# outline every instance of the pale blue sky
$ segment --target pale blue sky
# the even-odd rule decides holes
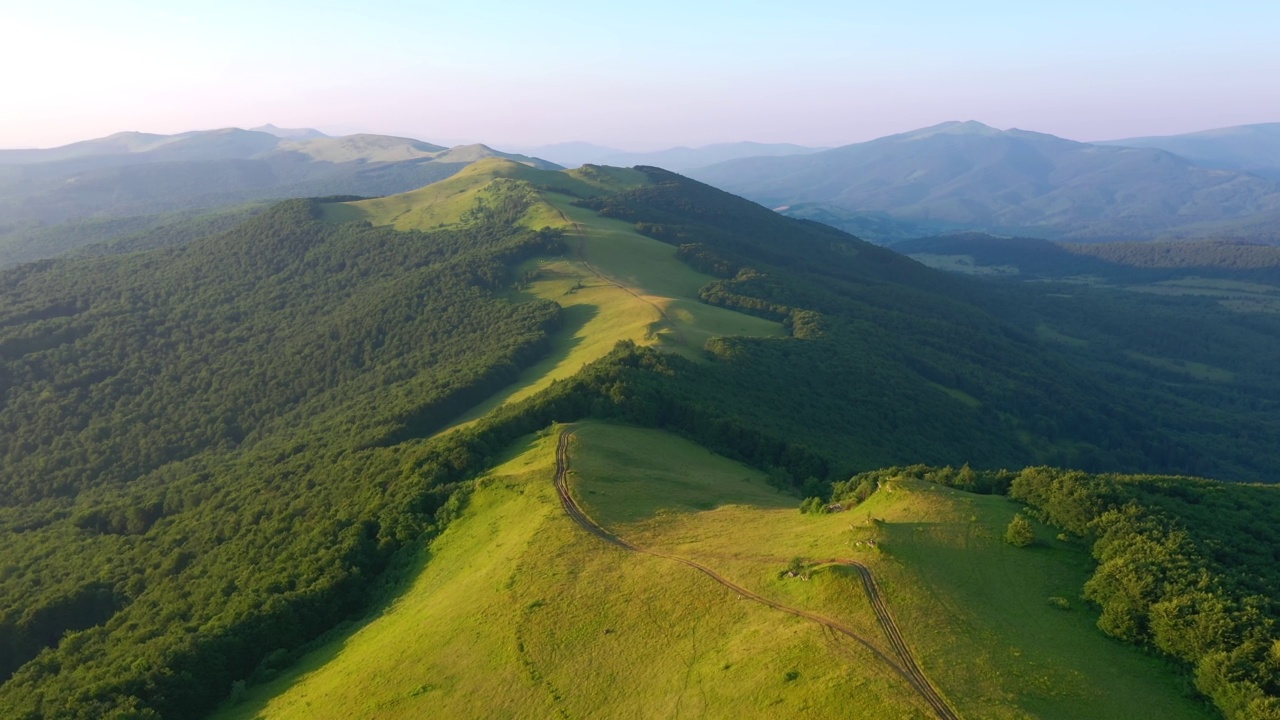
[[[1043,131],[1081,140],[1179,132],[1245,123],[1280,121],[1280,2],[1095,2],[830,2],[823,0],[780,2],[591,2],[567,0],[558,3],[337,1],[0,0],[0,147],[49,146],[123,130],[158,132],[263,124],[408,135],[438,142],[479,141],[502,146],[582,140],[633,150],[743,140],[835,146],[954,119]]]

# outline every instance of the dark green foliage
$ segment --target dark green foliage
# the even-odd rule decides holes
[[[1060,244],[1069,252],[1101,259],[1114,264],[1137,268],[1185,268],[1254,271],[1277,270],[1280,266],[1280,247],[1231,240],[1201,240],[1172,242]]]
[[[1088,469],[1157,470],[1248,480],[1268,478],[1280,465],[1265,446],[1280,443],[1276,406],[1280,383],[1262,366],[1280,352],[1280,322],[1271,317],[1239,317],[1203,301],[1097,292],[1073,286],[1066,300],[1062,288],[987,283],[932,271],[889,251],[815,223],[799,223],[725,193],[659,169],[643,167],[655,184],[579,203],[629,220],[651,236],[678,245],[678,257],[718,277],[699,293],[706,302],[785,322],[798,342],[770,339],[723,338],[707,344],[714,363],[690,369],[689,402],[781,437],[799,438],[816,452],[849,470],[915,463],[972,463],[974,468],[1010,467],[1042,462]],[[1201,361],[1239,373],[1239,388],[1161,372],[1130,353]],[[1036,339],[1038,326],[1046,323],[1090,340],[1084,348],[1062,348]],[[1203,342],[1185,343],[1187,323]]]
[[[802,501],[799,507],[800,512],[804,514],[818,514],[824,512],[826,504],[821,497],[814,496],[809,497]]]
[[[0,228],[0,268],[57,256],[67,252],[89,255],[119,254],[184,243],[232,229],[265,209],[265,205],[251,204],[230,207],[212,211],[195,210],[126,217],[97,217],[58,224],[5,231]]]
[[[848,480],[833,483],[832,501],[843,501],[862,502],[874,492],[881,482],[898,478],[909,478],[928,481],[966,491],[981,494],[1007,494],[1012,481],[1017,474],[1007,470],[974,471],[967,464],[958,470],[948,466],[939,468],[922,465],[903,467],[895,466],[856,474]]]
[[[185,219],[174,219],[147,230],[129,234],[115,235],[105,241],[79,247],[74,253],[84,256],[122,254],[181,244],[231,230],[256,215],[266,210],[268,206],[264,204],[251,204],[208,212],[195,211],[171,214]],[[47,248],[41,248],[42,257],[54,256]],[[165,220],[169,215],[152,216],[159,220]]]
[[[489,227],[417,237],[385,230],[329,227],[312,219],[307,201],[294,201],[200,246],[112,261],[25,266],[0,275],[5,300],[0,311],[0,360],[14,383],[0,412],[4,441],[0,486],[8,504],[75,494],[91,484],[121,483],[203,449],[230,449],[252,441],[290,413],[320,414],[356,400],[360,382],[401,387],[375,411],[355,408],[348,434],[373,443],[407,425],[420,432],[465,407],[466,397],[427,417],[418,408],[436,407],[454,393],[478,384],[493,389],[513,380],[514,373],[500,368],[523,365],[556,320],[558,309],[548,302],[514,307],[486,296],[506,284],[505,266],[549,249],[554,237],[527,233],[516,236]],[[482,362],[473,343],[489,344],[503,363]],[[101,444],[114,449],[106,453],[75,450]]]
[[[1272,482],[1280,473],[1280,457],[1272,451],[1280,442],[1280,380],[1270,359],[1280,354],[1280,315],[1229,311],[1208,299],[1047,285],[997,284],[991,291],[1011,321],[1031,330],[1040,324],[1086,344],[1051,343],[1058,355],[1111,387],[1109,406],[1126,408],[1126,423],[1144,418],[1158,425],[1159,431],[1139,440],[1145,463],[1088,464],[1049,459],[1056,464],[1099,469],[1156,470],[1225,479]],[[1196,362],[1220,370],[1219,376],[1200,376],[1179,368]],[[1157,366],[1143,356],[1161,358],[1163,364]]]

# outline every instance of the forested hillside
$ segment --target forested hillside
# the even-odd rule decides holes
[[[413,471],[424,449],[400,442],[426,433],[513,378],[518,370],[542,355],[559,310],[548,302],[513,304],[496,297],[515,262],[557,247],[558,236],[488,222],[428,235],[318,223],[310,201],[291,201],[225,234],[175,248],[127,256],[39,263],[8,271],[1,277],[0,384],[0,496],[5,550],[0,579],[0,668],[6,676],[70,631],[90,629],[26,666],[0,690],[7,716],[105,717],[141,704],[171,717],[188,717],[211,704],[271,652],[296,647],[360,606],[396,543],[417,535],[449,496],[449,487]],[[474,461],[465,455],[439,466],[456,475]]]
[[[694,368],[687,392],[732,417],[745,418],[812,445],[826,456],[863,467],[958,457],[988,466],[1046,463],[1091,469],[1158,470],[1242,480],[1270,480],[1279,469],[1266,449],[1280,434],[1273,415],[1280,388],[1262,359],[1280,350],[1280,326],[1272,315],[1241,315],[1196,299],[1147,297],[1073,287],[1070,293],[1028,285],[997,286],[929,270],[890,251],[814,223],[797,223],[702,184],[651,168],[655,185],[587,202],[603,214],[633,220],[645,233],[679,245],[689,263],[725,278],[703,289],[705,301],[787,320],[803,344],[731,337],[708,347],[720,362]],[[1231,382],[1190,376],[1176,364],[1191,361],[1231,370]],[[1079,341],[1061,343],[1051,328]],[[1188,345],[1187,335],[1205,341]]]
[[[1280,186],[1273,180],[1237,170],[1210,169],[1178,155],[1154,148],[1101,146],[1019,129],[1000,130],[973,121],[951,122],[807,155],[737,159],[692,171],[693,176],[772,207],[828,220],[848,231],[877,231],[883,220],[886,240],[899,239],[897,220],[933,233],[966,230],[1088,241],[1147,240],[1159,237],[1231,237],[1276,242],[1276,220],[1280,212]]]

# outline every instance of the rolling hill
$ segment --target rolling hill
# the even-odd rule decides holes
[[[412,583],[381,615],[304,657],[296,668],[240,697],[214,717],[220,720],[417,716],[422,714],[623,717],[692,714],[714,717],[933,717],[933,710],[893,668],[892,654],[853,569],[826,558],[855,558],[875,575],[915,654],[960,717],[1134,717],[1153,712],[1172,719],[1213,716],[1181,693],[1160,663],[1095,634],[1086,608],[1056,609],[1045,598],[1075,594],[1087,575],[1088,557],[1078,545],[1051,542],[1038,553],[1012,549],[997,539],[1018,506],[1003,498],[976,496],[907,479],[893,481],[852,513],[801,516],[791,499],[766,484],[764,475],[664,432],[591,422],[571,426],[569,491],[591,522],[646,552],[629,551],[591,536],[569,519],[553,486],[558,431],[522,441],[502,464],[478,480],[466,514],[437,540]],[[840,621],[858,641],[818,622],[749,600],[680,560],[690,560],[768,601]],[[966,572],[954,571],[960,556]]]
[[[586,143],[565,143],[529,148],[521,151],[540,157],[544,157],[567,167],[575,167],[585,164],[631,167],[639,165],[656,166],[678,172],[682,172],[735,159],[760,156],[771,157],[809,154],[819,152],[825,149],[785,143],[736,142],[732,143],[719,143],[692,148],[688,147],[675,147],[657,151],[643,152],[627,152]]]
[[[301,140],[330,137],[324,133],[312,128],[281,128],[269,123],[262,126],[250,128],[251,131],[258,132],[264,132],[283,139],[294,140]]]
[[[1143,137],[1106,141],[1095,143],[1101,145],[1159,149],[1179,155],[1205,167],[1249,172],[1275,180],[1280,180],[1280,122],[1222,128],[1179,135]]]
[[[807,218],[819,214],[847,229],[874,232],[876,219],[908,222],[918,231],[972,230],[1089,241],[1151,238],[1164,235],[1230,234],[1237,227],[1261,240],[1277,241],[1274,220],[1280,216],[1280,187],[1273,181],[1237,171],[1209,169],[1162,150],[1091,145],[1021,130],[1000,131],[972,121],[949,123],[809,155],[735,160],[691,172],[696,178],[770,206]],[[890,229],[889,239],[903,235]]]
[[[1110,294],[1055,285],[989,285],[932,269],[832,228],[791,218],[657,167],[544,170],[497,157],[476,162],[438,183],[379,199],[293,200],[261,210],[234,227],[137,253],[67,257],[0,271],[0,718],[392,715],[449,707],[462,716],[581,714],[613,707],[620,716],[648,699],[673,713],[1124,718],[1145,707],[1173,717],[1204,717],[1192,685],[1237,719],[1236,708],[1271,708],[1270,579],[1243,571],[1275,551],[1270,488],[1007,469],[1042,463],[1096,470],[1196,474],[1252,482],[1277,476],[1277,315],[1243,314],[1186,298]],[[997,539],[1017,508],[1003,492],[1055,524],[1036,527],[1040,544],[1021,551]],[[1140,559],[1116,555],[1116,548],[1154,549],[1164,586],[1146,588],[1121,572]],[[852,509],[832,515],[796,513],[803,496],[845,503]],[[1164,513],[1194,531],[1192,548],[1163,541]],[[1091,526],[1143,540],[1100,547]],[[1102,632],[1171,657],[1170,664],[1106,639]],[[1239,527],[1195,510],[1237,514]],[[560,429],[575,424],[558,464]]]
[[[215,210],[248,202],[303,196],[358,195],[371,196],[397,193],[439,180],[482,158],[501,157],[536,167],[554,169],[560,167],[535,158],[501,153],[481,144],[449,149],[407,138],[372,135],[329,137],[313,132],[264,132],[231,128],[166,136],[128,132],[53,149],[0,151],[0,266],[41,259],[90,243],[107,241],[172,222],[169,213]]]

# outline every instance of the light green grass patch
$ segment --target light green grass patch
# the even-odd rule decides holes
[[[1078,598],[1092,564],[1084,545],[1058,542],[1046,528],[1039,527],[1039,544],[1028,549],[1015,549],[999,539],[1018,506],[1004,498],[972,495],[920,482],[894,482],[852,512],[801,516],[791,498],[785,508],[755,495],[750,484],[726,476],[678,469],[685,457],[668,447],[658,448],[641,433],[627,438],[623,431],[590,427],[581,430],[574,454],[579,499],[622,536],[640,544],[700,560],[759,593],[835,616],[870,637],[880,637],[856,581],[842,568],[818,565],[808,581],[778,577],[791,558],[802,557],[815,564],[832,557],[851,557],[871,566],[921,666],[963,717],[1000,718],[1210,718],[1214,715],[1184,693],[1186,688],[1166,664],[1105,637],[1095,626],[1096,616]],[[1050,604],[1049,597],[1067,597],[1072,609],[1062,610]],[[626,489],[642,482],[651,495]],[[678,459],[660,472],[668,453]]]
[[[1089,346],[1089,341],[1074,337],[1061,332],[1049,325],[1044,323],[1038,323],[1035,329],[1036,336],[1041,339],[1068,346],[1081,348]]]
[[[1239,312],[1280,312],[1280,287],[1259,283],[1216,278],[1189,277],[1152,283],[1126,286],[1128,290],[1160,295],[1187,296],[1196,296],[1216,299],[1220,305]]]
[[[940,270],[980,276],[1012,276],[1020,274],[1021,270],[1017,266],[1009,265],[979,265],[971,255],[951,255],[924,253],[914,253],[907,256],[929,267]]]
[[[586,183],[603,191],[612,193],[634,188],[650,185],[651,181],[645,173],[636,169],[587,164],[564,172],[567,176]]]
[[[321,206],[322,218],[331,222],[367,221],[376,226],[391,226],[399,230],[428,230],[459,223],[466,212],[474,207],[483,190],[496,179],[505,178],[526,181],[536,186],[553,184],[584,193],[596,192],[591,185],[568,177],[561,172],[540,170],[507,159],[491,158],[473,163],[449,178],[406,193],[380,198],[344,203],[330,203]],[[534,225],[530,220],[530,226],[537,227],[554,224],[554,216],[542,214],[543,225]]]
[[[878,492],[863,514],[882,519],[882,572],[899,620],[918,629],[921,652],[941,682],[953,691],[976,717],[1019,716],[998,706],[1008,700],[1030,716],[1050,718],[1214,717],[1204,705],[1185,696],[1187,689],[1166,664],[1103,636],[1096,628],[1096,615],[1078,597],[1093,564],[1083,543],[1060,543],[1045,527],[1038,527],[1038,543],[1022,550],[1001,542],[1004,529],[1019,506],[1003,498],[978,496],[916,482],[894,483],[894,493]],[[1049,597],[1068,598],[1074,608],[1066,612],[1050,604]]]
[[[952,388],[932,381],[924,381],[929,385],[945,393],[953,398],[970,407],[977,408],[982,406],[981,401],[969,394],[956,388]]]
[[[1144,354],[1133,351],[1126,351],[1125,354],[1130,357],[1160,368],[1183,374],[1199,380],[1222,383],[1232,383],[1235,379],[1234,373],[1228,370],[1192,361],[1159,357]]]

